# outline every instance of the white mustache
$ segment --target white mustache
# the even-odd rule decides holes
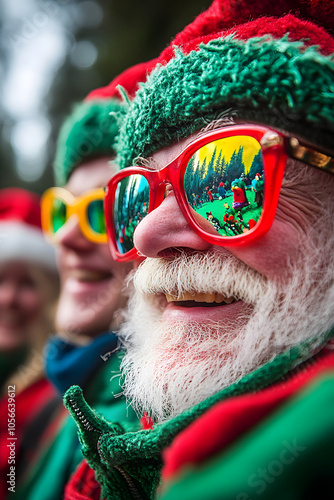
[[[232,297],[243,300],[247,303],[254,304],[267,292],[267,279],[262,275],[249,267],[231,254],[225,253],[213,249],[204,253],[200,252],[192,253],[181,252],[171,259],[165,258],[148,258],[140,265],[133,278],[134,287],[139,292],[146,295],[155,294],[173,294],[180,297],[187,291],[191,294],[202,293],[220,293],[228,297]]]

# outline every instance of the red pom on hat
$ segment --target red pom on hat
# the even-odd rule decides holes
[[[274,38],[280,38],[289,31],[289,40],[303,40],[306,46],[313,45],[318,45],[324,54],[330,54],[334,51],[333,37],[328,34],[333,32],[334,18],[334,0],[281,0],[277,3],[270,0],[263,0],[259,2],[251,2],[247,0],[214,0],[210,7],[185,28],[160,55],[159,62],[166,63],[174,56],[174,46],[180,47],[185,54],[198,47],[199,43],[205,43],[219,36],[227,36],[232,33],[236,33],[239,39],[247,39],[252,37],[265,35],[270,33]],[[291,22],[294,18],[292,14],[297,16],[299,20],[298,24]],[[319,26],[319,30],[315,34],[314,25]]]
[[[56,262],[54,249],[46,242],[41,228],[40,199],[38,195],[23,189],[17,188],[8,188],[0,191],[0,263],[17,260],[25,262],[34,263],[53,271],[56,271]]]
[[[24,223],[41,229],[40,203],[40,199],[38,195],[23,189],[17,188],[9,188],[0,191],[0,223],[4,221],[20,221],[20,223]]]

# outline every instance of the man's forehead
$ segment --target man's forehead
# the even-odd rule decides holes
[[[189,144],[197,138],[210,131],[244,122],[235,117],[235,112],[226,115],[226,112],[222,112],[217,115],[223,115],[223,117],[215,119],[209,122],[203,127],[197,131],[191,134],[187,137],[160,149],[144,160],[145,166],[147,168],[155,170],[167,165],[177,157],[185,148]]]
[[[147,159],[147,164],[144,165],[151,169],[155,170],[160,169],[168,164],[172,161],[184,150],[186,146],[190,143],[196,138],[197,134],[193,134],[188,137],[172,144],[169,146],[160,149]]]
[[[79,196],[84,193],[96,188],[104,187],[112,175],[118,170],[118,166],[114,163],[111,163],[108,156],[103,156],[90,159],[74,168],[68,181],[64,187],[75,196]]]
[[[173,143],[158,150],[146,159],[140,158],[138,163],[150,170],[158,170],[164,167],[173,161],[191,142],[209,132],[229,126],[238,125],[266,125],[259,121],[254,121],[250,122],[237,118],[237,114],[235,111],[234,115],[226,115],[221,119],[214,119],[197,131],[191,134],[187,137],[174,142]],[[301,152],[305,149],[303,145],[307,148],[311,148],[312,154],[310,158],[307,152],[306,157],[298,157],[299,152],[294,158],[300,160],[324,170],[333,172],[333,151],[321,148],[319,152],[317,144],[311,142],[300,135],[297,135],[280,127],[274,127],[275,130],[281,133],[288,138],[293,138],[296,142],[297,146],[302,145]],[[332,158],[330,167],[320,165],[327,162]],[[311,163],[308,162],[312,159]]]

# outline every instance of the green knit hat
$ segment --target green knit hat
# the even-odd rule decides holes
[[[58,185],[65,185],[74,169],[82,162],[94,157],[98,157],[103,155],[111,157],[113,150],[113,145],[119,129],[117,118],[124,110],[124,105],[118,100],[115,99],[111,100],[99,100],[85,101],[76,105],[72,113],[66,120],[61,129],[58,140],[54,168],[55,179]]]
[[[277,3],[267,0],[257,3],[244,0],[214,0],[212,6],[179,34],[172,43],[158,58],[158,64],[138,91],[128,110],[122,126],[117,146],[118,152],[117,161],[122,168],[133,164],[138,156],[147,157],[159,149],[187,136],[203,127],[210,121],[231,113],[243,120],[271,125],[300,135],[326,149],[333,149],[334,113],[334,38],[325,30],[333,27],[334,11],[334,0],[284,0]]]
[[[115,153],[114,148],[115,142],[123,116],[127,107],[125,103],[121,101],[122,96],[119,92],[120,85],[130,100],[138,88],[139,82],[145,80],[147,73],[156,62],[150,61],[133,66],[122,73],[107,86],[96,89],[89,93],[83,102],[75,105],[73,111],[63,124],[58,138],[54,166],[54,173],[57,185],[65,185],[74,169],[81,163],[89,159],[104,156],[110,157]]]

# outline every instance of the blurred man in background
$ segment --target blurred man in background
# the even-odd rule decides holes
[[[118,132],[119,125],[117,120],[122,118],[124,107],[117,89],[118,84],[122,84],[130,95],[134,93],[138,80],[145,78],[147,65],[139,65],[121,75],[107,86],[91,92],[81,104],[77,105],[62,127],[59,137],[54,168],[58,186],[45,192],[42,199],[42,222],[45,233],[56,245],[61,282],[61,290],[56,315],[56,335],[51,338],[46,348],[46,373],[61,395],[73,384],[78,384],[83,388],[90,403],[107,417],[118,421],[139,422],[132,410],[127,408],[119,383],[121,355],[118,351],[117,332],[122,318],[121,311],[127,300],[124,290],[124,280],[131,267],[130,263],[118,263],[113,260],[108,249],[103,205],[104,187],[111,176],[117,170],[115,164],[110,161],[114,155],[114,145]],[[63,488],[70,475],[82,459],[75,424],[64,409],[62,416],[56,423],[55,429],[49,436],[36,464],[26,469],[26,479],[17,493],[27,499],[57,499],[62,497]]]
[[[123,170],[109,182],[106,198],[106,215],[114,258],[124,262],[142,256],[146,258],[134,275],[134,294],[121,335],[127,351],[123,359],[124,393],[140,415],[146,412],[154,419],[153,429],[132,434],[91,414],[78,389],[72,387],[64,397],[75,419],[75,407],[87,415],[91,432],[78,422],[86,457],[102,486],[102,497],[117,498],[215,499],[219,498],[248,499],[261,494],[264,499],[332,497],[334,427],[333,400],[333,242],[333,158],[334,42],[331,32],[334,14],[334,2],[287,1],[276,3],[215,0],[211,8],[186,27],[160,56],[157,65],[130,104],[120,133],[118,163]],[[206,186],[215,186],[223,175],[232,183],[251,172],[260,173],[264,180],[263,203],[259,205],[251,189],[247,190],[248,204],[237,209],[236,217],[245,230],[236,235],[213,226],[206,217],[207,206],[193,208],[193,194],[201,194]],[[211,214],[220,221],[224,216],[224,205],[232,206],[233,193],[227,193],[226,199],[209,202]],[[126,245],[122,236],[122,223],[128,228]],[[133,214],[138,214],[137,225],[133,225]]]

